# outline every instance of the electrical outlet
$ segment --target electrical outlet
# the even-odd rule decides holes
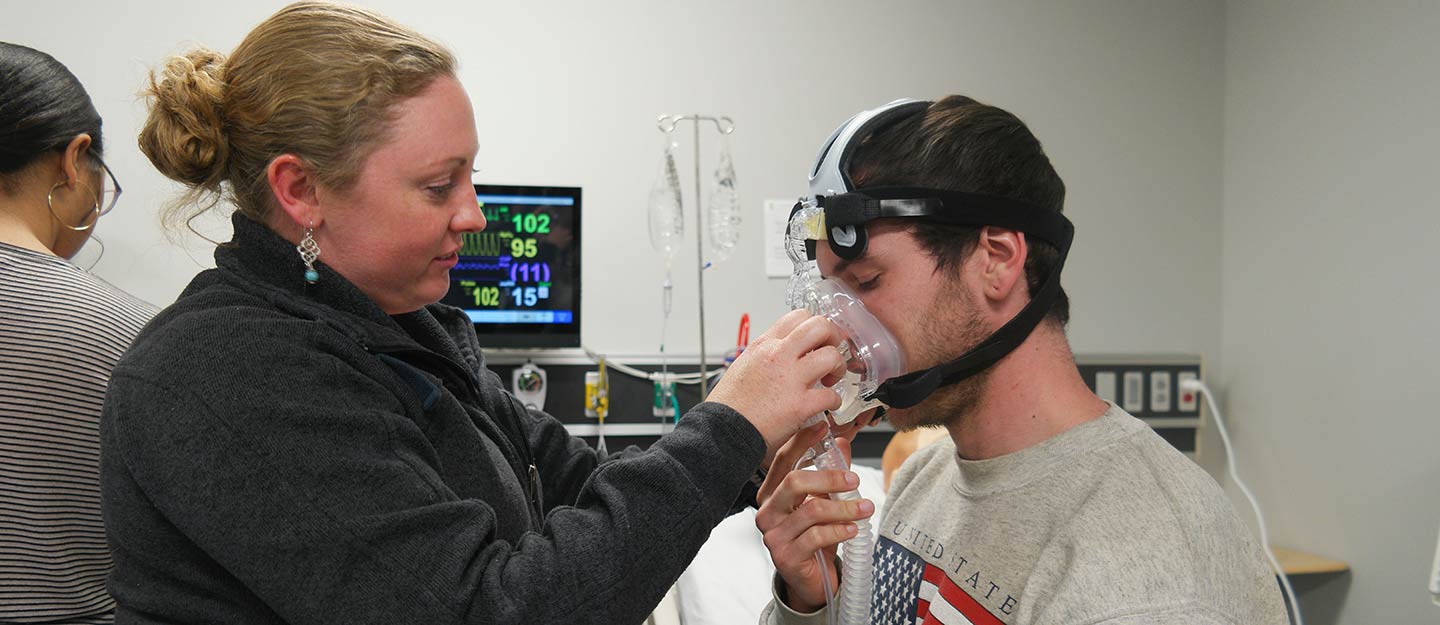
[[[1132,414],[1142,412],[1145,408],[1143,395],[1144,388],[1144,373],[1140,371],[1126,371],[1123,375],[1123,399],[1122,408]]]
[[[1150,412],[1155,413],[1168,413],[1171,409],[1171,374],[1167,371],[1157,371],[1150,374]]]
[[[1177,405],[1177,411],[1184,413],[1192,413],[1198,411],[1198,393],[1193,390],[1185,389],[1185,382],[1189,380],[1198,380],[1198,375],[1192,371],[1182,371],[1178,373],[1177,379],[1179,394]]]

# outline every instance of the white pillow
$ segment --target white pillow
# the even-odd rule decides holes
[[[724,520],[714,529],[709,539],[676,584],[677,600],[682,625],[733,625],[739,623],[757,623],[761,612],[771,599],[771,585],[774,569],[761,535],[755,524],[755,510],[747,509]],[[877,511],[872,518],[872,531],[878,532],[878,520],[884,504],[883,478],[881,470],[861,465],[851,467],[861,478],[860,495],[876,503]]]

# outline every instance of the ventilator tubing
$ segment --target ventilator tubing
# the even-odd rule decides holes
[[[817,552],[816,556],[824,582],[829,623],[843,625],[868,625],[873,583],[873,556],[875,541],[869,518],[856,521],[857,531],[856,536],[845,542],[843,550],[841,584],[838,603],[831,596],[832,585],[829,579],[823,552]],[[827,431],[825,438],[810,449],[801,463],[808,459],[812,460],[817,469],[846,471],[849,467],[831,431]],[[832,499],[840,501],[852,501],[860,499],[859,489],[831,495]],[[811,418],[807,423],[807,427],[826,419],[823,413]]]

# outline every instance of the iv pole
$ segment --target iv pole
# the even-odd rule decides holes
[[[708,395],[708,378],[706,374],[705,324],[704,291],[703,272],[706,266],[704,260],[703,211],[701,204],[700,153],[700,124],[707,121],[714,123],[717,131],[724,135],[733,134],[734,128],[733,120],[724,116],[718,117],[693,114],[689,115],[660,115],[657,125],[662,132],[672,133],[679,123],[685,121],[693,121],[694,179],[695,188],[697,257],[697,280],[700,351],[699,356],[700,390],[700,400],[703,401]]]

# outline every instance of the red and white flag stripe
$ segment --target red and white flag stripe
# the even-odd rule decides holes
[[[940,568],[926,564],[919,590],[916,617],[916,625],[1005,625],[967,593],[948,578]]]

